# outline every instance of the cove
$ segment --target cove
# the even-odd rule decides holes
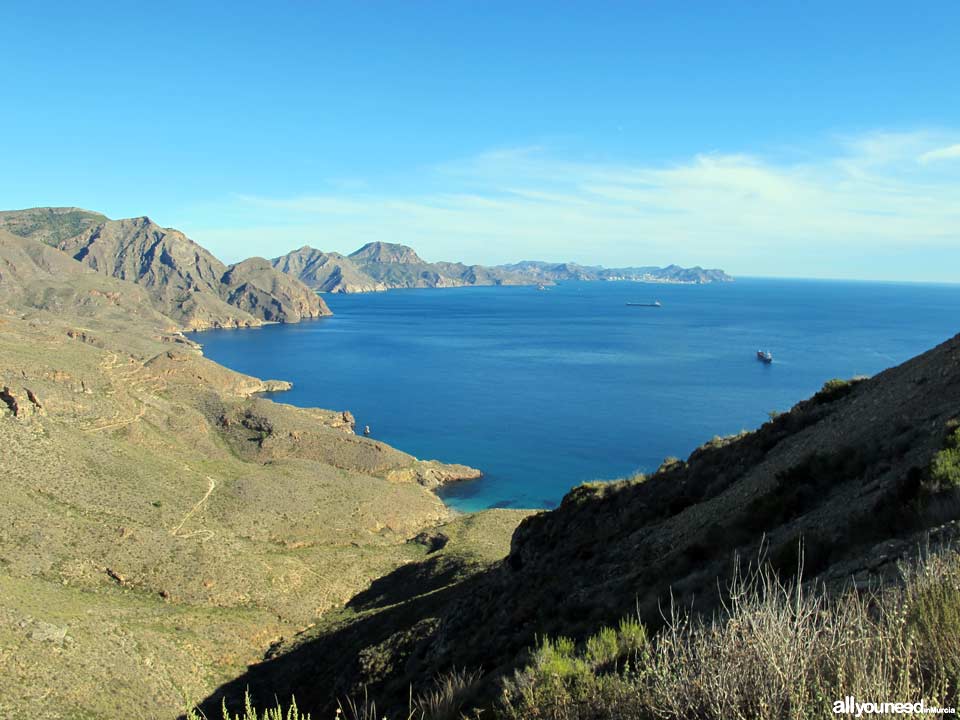
[[[551,508],[576,483],[654,470],[666,456],[683,457],[711,437],[758,427],[772,410],[784,410],[818,390],[827,379],[874,374],[934,346],[957,332],[960,285],[746,279],[727,284],[665,285],[618,282],[569,282],[539,292],[535,287],[483,287],[324,296],[335,316],[318,320],[242,331],[222,330],[191,334],[209,358],[246,374],[293,381],[294,389],[272,397],[279,402],[353,411],[359,426],[370,425],[372,436],[422,458],[469,464],[485,471],[484,479],[443,489],[445,502],[464,511],[493,507]],[[769,350],[775,359],[770,365],[757,361],[756,350]],[[662,307],[628,306],[658,300]]]

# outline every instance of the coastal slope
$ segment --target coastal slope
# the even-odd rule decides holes
[[[410,540],[456,521],[429,487],[480,474],[472,468],[421,460],[354,432],[350,412],[288,407],[257,395],[290,387],[281,380],[264,381],[228,370],[201,356],[199,347],[181,333],[182,323],[157,311],[156,288],[104,274],[41,241],[0,232],[0,426],[4,467],[0,482],[0,648],[0,710],[2,717],[172,717],[264,655],[272,643],[301,632],[384,574],[427,557],[428,545]]]

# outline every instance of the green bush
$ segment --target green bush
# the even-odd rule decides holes
[[[602,629],[586,641],[585,660],[593,667],[599,667],[615,662],[621,654],[617,629],[608,627]]]
[[[812,400],[817,404],[823,404],[835,401],[849,394],[857,384],[867,378],[862,376],[858,376],[848,380],[837,378],[832,379],[825,382],[821,389],[813,396]]]
[[[950,431],[945,439],[944,446],[933,458],[930,469],[930,489],[935,492],[939,491],[960,489],[960,428],[956,428],[956,422],[947,425]]]

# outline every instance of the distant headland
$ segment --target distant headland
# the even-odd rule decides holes
[[[528,261],[496,266],[468,265],[458,262],[426,262],[410,246],[381,242],[370,242],[349,255],[323,251],[307,246],[273,259],[274,267],[297,278],[317,292],[336,293],[370,292],[401,288],[431,288],[506,285],[547,285],[565,281],[626,281],[679,284],[704,284],[716,282],[729,282],[734,279],[721,269],[688,268],[672,265],[664,267],[648,266],[617,268],[537,261]]]

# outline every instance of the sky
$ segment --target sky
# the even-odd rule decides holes
[[[304,244],[347,253],[372,240],[410,244],[426,259],[490,264],[535,259],[615,266],[677,263],[721,268],[736,275],[960,282],[960,2],[900,2],[538,2],[534,1],[272,2],[58,3],[0,2],[0,207],[80,206],[117,218],[147,215],[162,225],[182,230],[227,262],[253,255],[272,257]]]

